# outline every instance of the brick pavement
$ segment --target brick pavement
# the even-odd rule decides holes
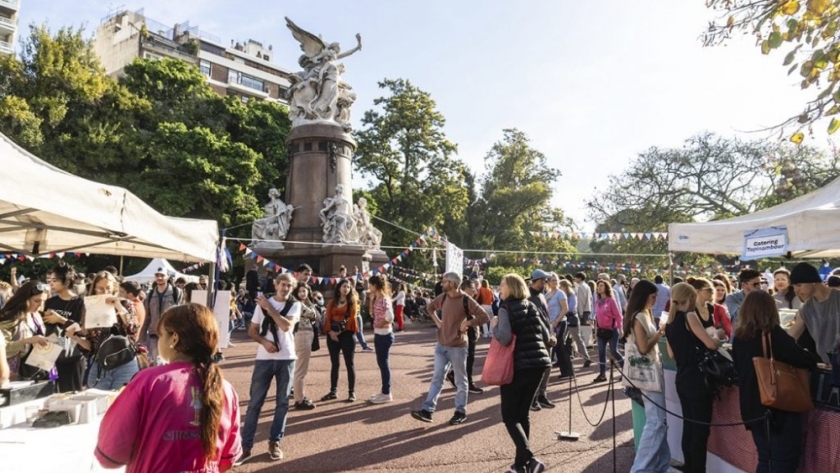
[[[498,388],[489,388],[482,394],[469,396],[467,423],[450,427],[447,422],[453,412],[454,390],[445,386],[432,425],[411,419],[410,410],[419,409],[429,386],[433,364],[434,326],[408,324],[405,332],[399,333],[391,354],[394,403],[377,406],[369,405],[364,400],[379,390],[380,378],[374,354],[357,349],[355,359],[357,375],[356,403],[347,403],[346,371],[342,370],[339,381],[339,400],[322,403],[317,400],[329,390],[329,361],[324,342],[321,350],[313,355],[305,385],[306,396],[319,405],[314,411],[290,411],[285,438],[281,444],[285,457],[283,461],[273,463],[267,456],[267,434],[274,407],[273,387],[262,412],[254,452],[261,455],[237,468],[235,472],[390,472],[397,471],[409,473],[452,471],[476,473],[507,471],[514,455],[514,447],[501,422]],[[608,406],[604,422],[594,429],[585,422],[577,399],[573,399],[572,429],[582,435],[578,442],[558,441],[554,432],[568,428],[568,382],[558,382],[555,368],[549,388],[549,397],[559,407],[532,413],[531,449],[555,472],[613,472],[612,406]],[[237,346],[225,350],[224,374],[239,393],[243,415],[248,403],[248,391],[256,346],[243,332],[235,332],[233,339]],[[616,472],[629,472],[633,457],[631,401],[622,394],[619,386],[615,396]],[[603,409],[608,390],[606,384],[590,385],[597,372],[597,363],[584,370],[579,359],[575,362],[581,399],[589,419],[597,420]],[[475,371],[479,374],[489,342],[484,338],[479,342]],[[372,347],[372,334],[368,331],[367,337]]]

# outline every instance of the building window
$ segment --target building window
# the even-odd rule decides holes
[[[199,64],[200,72],[204,75],[208,77],[212,76],[211,75],[211,65],[208,61],[204,60],[201,60]]]
[[[237,71],[229,70],[228,81],[230,83],[240,84],[244,86],[261,92],[265,92],[265,87],[263,81],[252,77]]]
[[[247,104],[250,98],[247,96],[243,95],[239,97],[241,98],[240,99],[243,104]]]
[[[143,58],[152,60],[157,61],[163,59],[163,56],[147,51],[144,51],[143,56]]]

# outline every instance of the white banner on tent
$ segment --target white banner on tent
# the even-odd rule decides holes
[[[772,227],[747,231],[744,232],[744,245],[741,260],[751,261],[763,258],[774,257],[785,255],[788,250],[788,235],[786,226],[776,226]]]
[[[454,272],[459,275],[463,275],[463,251],[459,248],[450,242],[446,246],[446,272]]]

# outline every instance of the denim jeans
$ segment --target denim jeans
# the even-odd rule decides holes
[[[801,455],[802,439],[801,414],[786,413],[774,413],[773,421],[769,440],[763,423],[753,428],[751,432],[758,454],[758,462],[756,473],[796,473]],[[772,459],[772,472],[768,461]],[[772,451],[772,458],[769,457]]]
[[[382,383],[381,392],[383,394],[390,394],[391,382],[391,377],[389,355],[390,349],[394,342],[394,333],[392,332],[386,335],[382,334],[374,334],[374,344],[377,363],[380,370]]]
[[[140,369],[135,359],[124,364],[109,371],[102,369],[98,362],[92,361],[87,380],[87,387],[104,390],[117,390],[121,388],[129,382]]]
[[[601,338],[597,338],[599,361],[599,371],[601,375],[605,375],[606,369],[606,347],[608,341],[609,343],[610,350],[619,366],[623,363],[623,358],[617,350],[617,346],[619,335],[618,329],[613,329],[613,333],[611,339],[607,341]]]
[[[354,334],[350,332],[345,331],[338,334],[338,342],[327,336],[327,346],[331,362],[330,383],[330,392],[335,393],[337,389],[340,367],[340,355],[343,354],[343,356],[348,376],[348,393],[354,393],[355,389],[355,374],[354,357],[355,345]]]
[[[357,323],[358,331],[356,334],[356,338],[362,349],[368,349],[369,346],[364,337],[363,327],[364,325],[362,317],[360,314],[357,314],[356,321]]]
[[[250,396],[244,424],[241,432],[243,449],[252,450],[254,443],[254,438],[262,407],[273,378],[276,382],[276,403],[273,420],[270,428],[269,441],[279,441],[284,437],[287,416],[289,408],[289,398],[291,389],[292,377],[295,365],[295,360],[256,360],[252,376],[250,390]]]
[[[423,404],[422,408],[427,411],[434,412],[436,408],[437,401],[442,389],[445,375],[451,366],[454,372],[457,391],[455,398],[455,412],[466,413],[466,407],[468,399],[468,382],[466,374],[466,360],[468,348],[466,345],[461,347],[447,347],[437,343],[435,347],[435,354],[434,371],[427,397]]]
[[[665,405],[665,396],[663,392],[641,391],[650,399],[643,399],[646,418],[643,432],[639,441],[638,448],[632,468],[630,473],[667,473],[670,467],[671,456],[667,438],[666,413],[663,409]]]

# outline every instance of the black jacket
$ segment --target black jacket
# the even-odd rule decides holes
[[[760,401],[760,393],[753,363],[753,357],[763,357],[761,336],[757,335],[749,339],[733,338],[733,356],[736,369],[739,375],[740,403],[741,416],[743,421],[749,421],[762,417],[768,408],[762,405]],[[814,369],[819,360],[818,356],[800,348],[794,339],[787,334],[780,326],[775,326],[771,332],[772,350],[775,359],[800,368]],[[770,409],[774,419],[779,420],[783,416],[796,414]],[[748,425],[747,429],[754,427],[761,427],[762,422],[756,424]]]
[[[542,320],[542,316],[534,305],[529,301],[509,298],[500,305],[507,310],[511,326],[512,333],[516,335],[514,351],[514,370],[517,371],[522,369],[539,368],[543,369],[551,365],[551,361],[546,343],[550,335],[547,323]]]

